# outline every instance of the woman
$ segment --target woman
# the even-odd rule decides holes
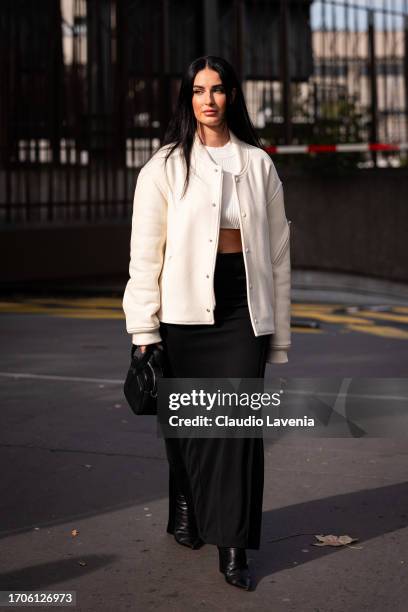
[[[132,224],[130,275],[123,299],[127,330],[132,336],[132,343],[143,351],[155,343],[166,352],[167,376],[183,378],[210,377],[264,378],[266,362],[286,363],[290,340],[290,267],[289,224],[285,214],[282,183],[269,156],[262,148],[249,117],[241,87],[231,65],[219,56],[204,56],[192,62],[183,77],[177,106],[162,146],[140,170],[135,190]],[[219,567],[228,583],[249,590],[251,583],[245,549],[260,549],[264,469],[263,438],[165,438],[166,452],[169,464],[169,517],[167,529],[179,543],[196,550],[205,543],[218,545]]]

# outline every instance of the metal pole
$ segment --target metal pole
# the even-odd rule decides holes
[[[371,104],[370,142],[377,142],[378,138],[377,128],[378,126],[378,109],[377,88],[376,67],[375,44],[374,19],[374,11],[371,9],[368,10],[368,54],[370,86]],[[377,151],[372,151],[372,157],[375,168],[377,165]]]
[[[404,74],[405,96],[405,136],[404,140],[407,141],[408,139],[408,15],[404,15]]]
[[[203,26],[202,28],[200,23],[197,29],[199,33],[197,44],[201,45],[201,50],[197,55],[206,54],[219,55],[220,51],[220,35],[219,28],[218,5],[218,0],[203,0],[203,3],[197,3],[197,7],[201,8],[199,13],[197,10],[197,16],[200,15]]]
[[[288,0],[280,0],[280,22],[281,26],[280,55],[281,76],[282,90],[282,110],[284,121],[284,132],[285,144],[290,144],[292,140],[291,103],[290,72],[289,49],[289,25],[288,4]]]
[[[244,11],[244,4],[243,0],[235,0],[234,5],[234,13],[235,35],[234,55],[235,57],[235,69],[239,80],[242,81],[244,77],[244,67],[243,54],[244,38],[243,33]]]
[[[161,93],[159,101],[159,112],[160,122],[159,135],[160,141],[162,141],[171,116],[170,100],[171,100],[170,56],[170,43],[169,20],[169,0],[162,0],[161,9],[161,27],[162,31],[161,42],[161,53],[162,55],[160,64],[159,77],[160,81],[159,86]]]

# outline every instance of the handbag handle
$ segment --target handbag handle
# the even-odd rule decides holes
[[[157,378],[155,370],[150,362],[148,360],[147,364],[150,368],[152,373],[153,379],[153,388],[150,392],[151,397],[156,398],[158,394],[157,382]],[[160,371],[160,375],[163,376],[163,369],[158,363],[157,366]]]

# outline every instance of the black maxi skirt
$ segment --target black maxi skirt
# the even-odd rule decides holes
[[[169,517],[167,529],[171,533],[174,517],[174,501],[177,487],[183,492],[194,511],[199,535],[205,543],[223,546],[259,549],[261,532],[264,477],[264,450],[262,438],[165,438],[166,453],[169,465]],[[201,324],[173,324],[161,322],[160,328],[164,349],[167,354],[166,376],[179,378],[218,377],[242,377],[263,378],[265,373],[266,356],[270,335],[256,337],[251,324],[247,298],[245,265],[242,252],[229,253],[217,253],[214,277],[214,289],[216,301],[213,325]]]

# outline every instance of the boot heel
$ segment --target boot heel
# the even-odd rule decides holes
[[[174,475],[170,470],[169,479],[169,491],[168,496],[169,500],[168,505],[168,520],[166,529],[167,533],[174,535],[175,523],[175,510],[177,489]]]
[[[167,533],[174,535],[177,542],[192,549],[199,549],[204,543],[199,536],[195,518],[192,508],[192,500],[187,501],[187,497],[181,491],[172,472],[170,472],[169,487],[169,498],[168,521],[166,529]]]
[[[221,573],[223,573],[227,582],[232,585],[246,590],[250,590],[252,586],[251,582],[251,578],[246,558],[246,552],[244,548],[230,547],[218,547],[219,555],[219,568]]]
[[[185,496],[181,492],[177,493],[175,502],[174,535],[177,542],[192,549],[199,549],[204,543],[199,536],[194,515],[190,505],[189,505]]]

